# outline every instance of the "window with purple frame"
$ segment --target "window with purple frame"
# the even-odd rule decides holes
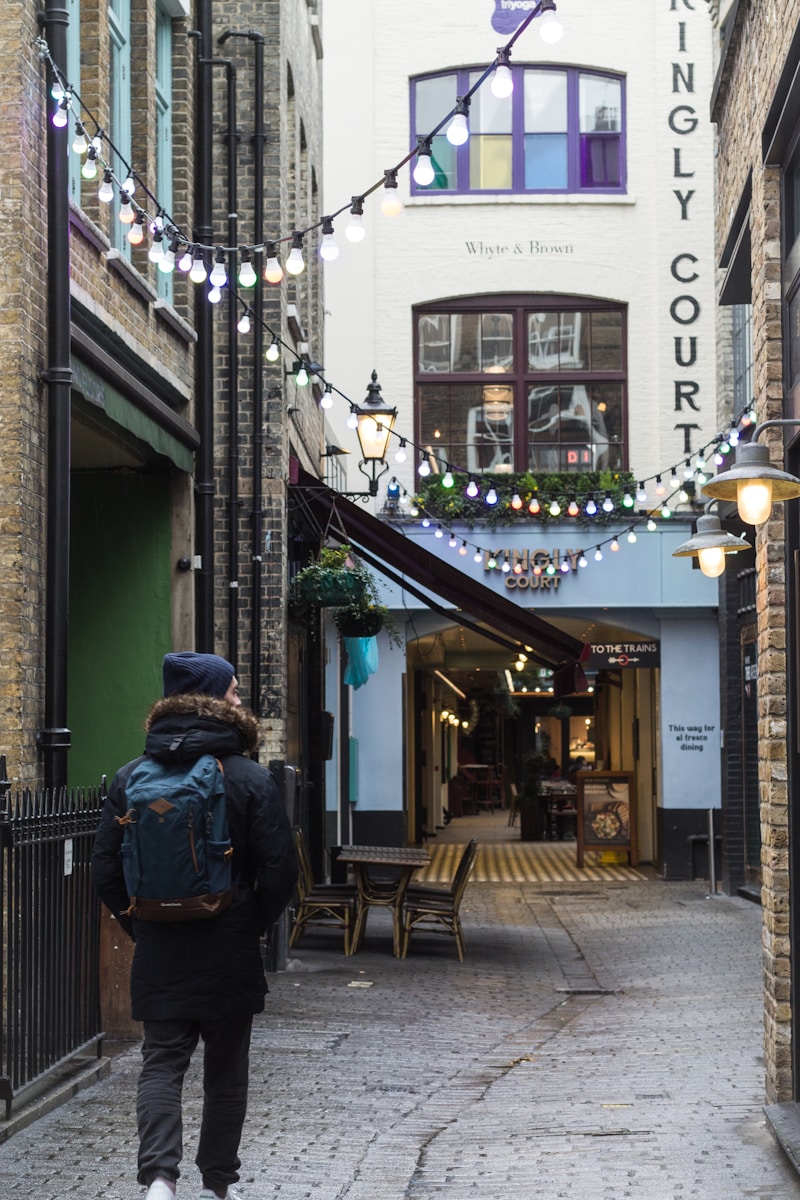
[[[624,124],[624,84],[621,76],[567,67],[525,66],[512,66],[515,84],[512,96],[501,100],[493,96],[487,83],[472,95],[468,121],[470,136],[464,144],[456,147],[447,140],[445,127],[432,139],[433,183],[423,188],[411,180],[412,193],[439,192],[461,193],[590,192],[625,192]],[[481,72],[465,69],[411,79],[411,125],[414,145],[431,131],[479,79]]]

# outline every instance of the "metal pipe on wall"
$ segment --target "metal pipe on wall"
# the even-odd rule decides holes
[[[195,517],[196,542],[195,553],[196,649],[202,652],[214,652],[214,564],[213,507],[215,490],[214,477],[214,365],[213,306],[209,304],[204,288],[197,288],[195,302],[195,327],[197,335],[195,370],[196,426],[201,440],[196,456],[195,495],[196,512]],[[198,39],[197,72],[195,207],[194,240],[201,245],[211,245],[213,237],[212,158],[213,144],[212,65],[212,0],[197,0],[197,29],[193,32]]]
[[[45,676],[44,725],[36,737],[43,754],[45,786],[54,790],[67,785],[67,756],[72,736],[67,726],[67,663],[69,612],[71,402],[72,376],[70,354],[71,305],[70,300],[69,193],[67,146],[68,127],[55,128],[46,107],[47,152],[48,275],[47,280],[47,368],[44,375],[48,388],[46,598],[45,609]],[[42,23],[53,60],[62,67],[66,63],[68,12],[53,0],[46,0]],[[47,77],[48,95],[53,81],[51,67]]]
[[[239,380],[238,361],[238,301],[231,287],[228,296],[228,422],[229,442],[228,453],[229,473],[228,546],[229,561],[228,600],[228,660],[236,666],[238,659],[239,623],[239,583],[238,579],[239,541],[238,531],[239,509],[239,444],[238,399]],[[238,245],[238,219],[237,154],[238,142],[237,123],[237,69],[229,62],[226,67],[227,97],[228,246],[233,247]],[[235,283],[236,255],[232,253],[228,268],[231,283]]]

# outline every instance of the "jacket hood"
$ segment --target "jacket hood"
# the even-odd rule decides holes
[[[258,748],[260,730],[258,720],[251,711],[240,706],[236,707],[221,699],[196,693],[182,693],[158,700],[153,704],[145,719],[148,752],[157,758],[176,757],[181,760],[194,758],[203,753],[251,753]],[[175,745],[178,735],[183,735]]]

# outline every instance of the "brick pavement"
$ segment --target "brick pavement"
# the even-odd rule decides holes
[[[247,1200],[496,1200],[570,1197],[574,1200],[787,1200],[800,1197],[800,1181],[764,1126],[759,910],[745,900],[705,897],[705,885],[652,881],[582,884],[470,884],[463,907],[468,958],[460,966],[451,940],[417,934],[406,962],[393,960],[387,914],[372,912],[362,953],[345,959],[333,931],[310,931],[297,946],[289,971],[271,978],[271,997],[254,1033],[251,1100],[243,1147],[242,1195]],[[134,1181],[136,1138],[131,1117],[139,1053],[134,1046],[114,1058],[110,1076],[0,1146],[1,1200],[133,1200],[143,1194]],[[186,1084],[187,1145],[179,1198],[198,1194],[193,1137],[200,1105],[199,1072],[194,1066]]]

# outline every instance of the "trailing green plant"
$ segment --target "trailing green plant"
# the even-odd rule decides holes
[[[481,494],[474,498],[467,496],[461,477],[451,489],[444,486],[440,477],[431,477],[420,481],[416,503],[430,516],[446,524],[463,523],[471,527],[477,524],[491,528],[523,522],[544,524],[571,519],[579,526],[610,524],[632,512],[632,508],[622,505],[627,491],[629,496],[635,497],[636,479],[630,472],[605,470],[593,472],[571,472],[484,474],[474,477]],[[591,494],[599,507],[595,516],[585,514],[584,503]],[[567,509],[573,497],[579,503],[579,513],[573,517],[568,516]],[[602,510],[602,503],[608,493],[615,506],[609,514]],[[497,502],[490,506],[484,499],[490,487],[497,493]],[[530,512],[529,506],[535,498],[540,509],[535,515]],[[550,507],[554,500],[558,503],[561,513],[551,514]],[[512,500],[518,496],[518,507],[512,507]]]
[[[336,547],[322,547],[317,558],[299,571],[293,579],[290,599],[294,618],[303,623],[311,622],[313,610],[323,607],[331,608],[333,619],[342,636],[373,636],[384,627],[391,642],[400,647],[402,642],[394,616],[382,602],[373,574],[354,554],[349,544],[344,543]]]

